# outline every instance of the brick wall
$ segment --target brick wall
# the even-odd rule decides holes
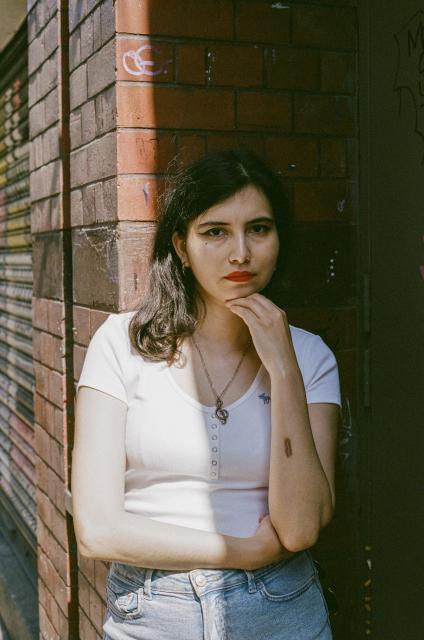
[[[78,379],[89,339],[110,312],[134,309],[142,298],[154,228],[155,204],[168,164],[177,156],[176,164],[190,162],[208,150],[242,144],[262,153],[283,177],[296,217],[295,251],[281,293],[281,306],[288,310],[290,323],[320,333],[336,354],[340,369],[345,406],[338,461],[338,512],[317,548],[339,590],[339,597],[346,612],[334,622],[336,637],[349,639],[352,625],[347,619],[355,605],[354,573],[346,574],[346,553],[354,561],[357,527],[352,476],[355,472],[352,441],[344,439],[355,417],[356,264],[357,158],[356,82],[356,1],[294,2],[215,0],[128,0],[71,2],[67,18],[56,10],[55,3],[39,0],[30,11],[32,180],[34,251],[34,330],[36,350],[36,422],[38,466],[41,638],[67,638],[69,624],[85,640],[101,639],[107,564],[77,556],[64,500],[72,442],[71,408],[73,383]],[[69,74],[65,60],[69,45]],[[72,592],[76,602],[68,603]]]

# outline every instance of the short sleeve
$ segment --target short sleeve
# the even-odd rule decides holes
[[[77,386],[77,390],[82,386],[92,387],[120,399],[128,405],[128,400],[124,375],[125,367],[123,360],[125,356],[125,342],[122,335],[123,329],[119,321],[119,315],[115,314],[109,316],[93,335],[87,349],[80,377]]]
[[[313,334],[307,341],[304,350],[302,361],[302,367],[307,403],[329,402],[337,404],[341,407],[341,399],[339,373],[336,359],[333,353],[318,334]]]

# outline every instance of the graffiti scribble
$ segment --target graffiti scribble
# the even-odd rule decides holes
[[[166,75],[167,71],[166,66],[172,62],[172,59],[165,60],[158,68],[154,68],[156,63],[151,59],[146,59],[142,56],[144,52],[151,51],[160,54],[159,49],[147,44],[136,50],[130,50],[124,53],[122,61],[125,69],[129,74],[136,76],[144,75],[151,76],[156,76],[162,73]]]
[[[394,86],[394,90],[398,92],[399,100],[399,114],[401,109],[402,90],[405,89],[409,91],[414,103],[415,111],[415,132],[424,139],[424,113],[423,109],[424,105],[424,12],[420,9],[414,15],[400,31],[394,34],[398,47],[398,63]],[[424,155],[421,162],[424,163]]]

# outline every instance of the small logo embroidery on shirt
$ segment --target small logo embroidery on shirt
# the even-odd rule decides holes
[[[265,393],[260,394],[258,397],[263,400],[264,404],[269,404],[270,402],[270,396],[264,392]]]

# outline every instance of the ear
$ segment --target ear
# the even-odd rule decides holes
[[[186,251],[186,242],[185,238],[180,236],[175,230],[172,235],[172,243],[178,256],[180,257],[181,261],[189,267],[188,259]]]

